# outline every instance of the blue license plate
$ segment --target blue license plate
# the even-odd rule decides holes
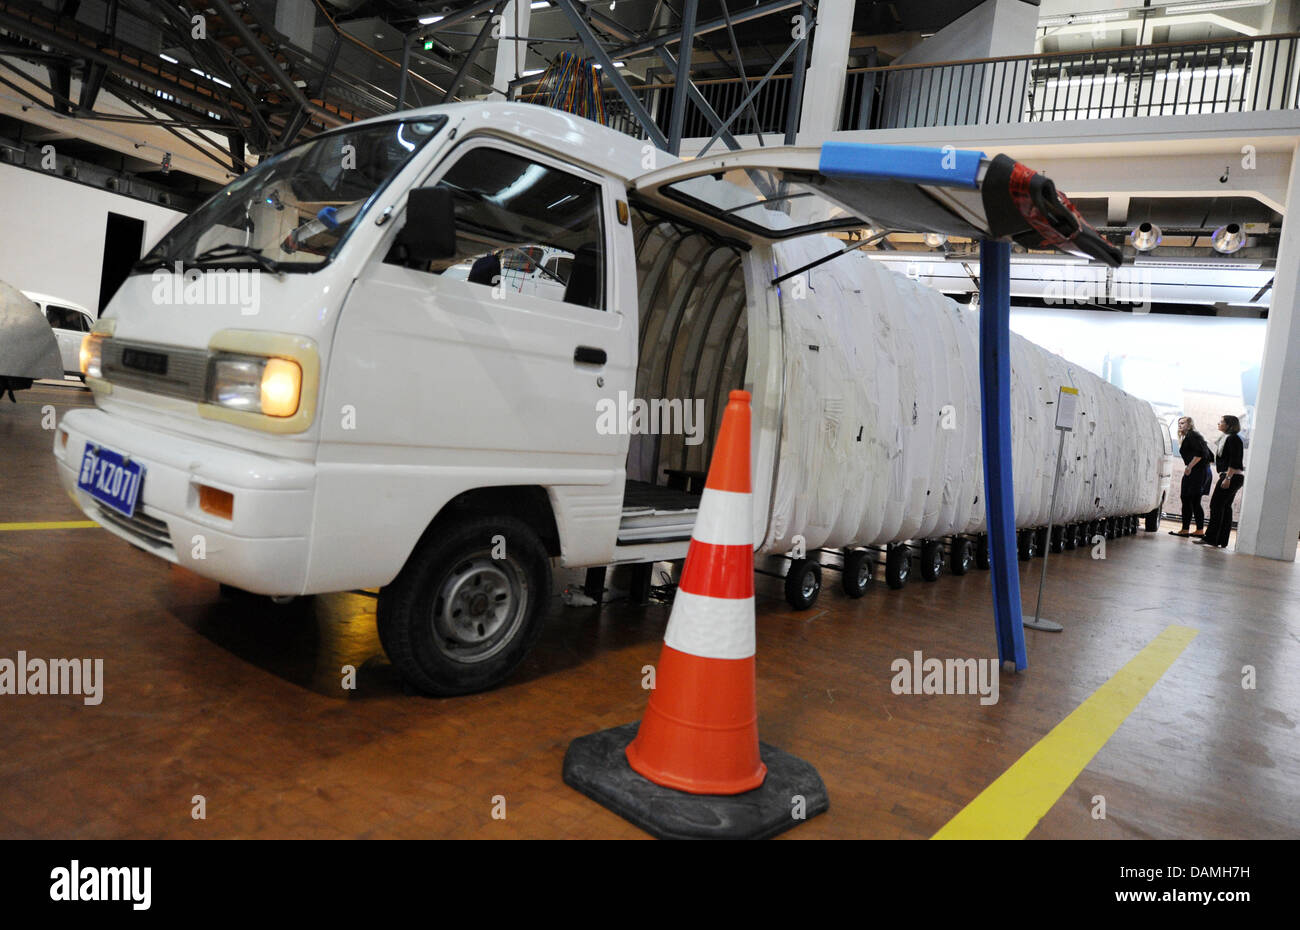
[[[138,500],[145,470],[143,465],[105,447],[88,444],[83,455],[78,481],[78,488],[85,491],[101,503],[129,518],[133,517]]]

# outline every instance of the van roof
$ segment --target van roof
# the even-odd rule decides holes
[[[73,309],[89,315],[93,316],[87,308],[75,302],[71,301],[55,296],[26,290],[20,292],[34,303],[45,305],[51,304],[62,307]]]
[[[654,147],[648,141],[637,139],[583,117],[541,105],[512,101],[482,101],[449,104],[404,110],[352,124],[358,126],[400,118],[418,118],[422,116],[445,115],[455,124],[459,118],[460,134],[483,131],[526,142],[538,148],[548,150],[572,162],[583,164],[627,181],[647,171],[677,163],[680,159]],[[648,155],[653,157],[650,165],[645,164]]]

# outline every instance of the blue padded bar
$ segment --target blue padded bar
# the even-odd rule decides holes
[[[930,185],[976,189],[979,165],[984,157],[984,152],[951,148],[842,142],[825,142],[821,149],[819,170],[822,175],[899,181]]]
[[[987,525],[996,636],[1000,662],[1014,661],[1017,672],[1027,667],[1021,604],[1015,522],[1012,442],[1009,312],[1010,308],[1009,271],[1011,243],[986,239],[980,245],[980,275],[979,346],[984,479]]]

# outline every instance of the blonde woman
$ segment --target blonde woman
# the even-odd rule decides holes
[[[1191,417],[1184,416],[1178,419],[1179,452],[1184,462],[1185,469],[1180,488],[1182,526],[1180,531],[1170,531],[1171,536],[1203,538],[1204,514],[1202,502],[1210,476],[1209,464],[1212,459],[1208,444],[1201,434],[1196,431]],[[1194,518],[1197,532],[1189,533],[1190,525]]]

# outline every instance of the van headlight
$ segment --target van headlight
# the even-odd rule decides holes
[[[224,408],[275,417],[291,417],[299,411],[303,379],[302,369],[298,362],[284,358],[225,354],[214,357],[209,382],[208,401]]]
[[[320,385],[320,365],[318,348],[313,340],[302,335],[256,330],[227,329],[214,333],[208,343],[209,356],[206,400],[197,407],[201,417],[276,434],[301,434],[314,423]]]
[[[105,333],[91,333],[84,335],[79,352],[79,364],[80,370],[84,376],[98,378],[102,378],[102,345]]]

